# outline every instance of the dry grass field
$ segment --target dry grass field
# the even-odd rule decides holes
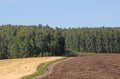
[[[55,60],[63,58],[64,57],[41,57],[39,58],[26,58],[16,59],[12,59],[0,60],[0,79],[19,79],[24,76],[27,75],[31,74],[35,72],[37,67],[40,63],[42,63]]]

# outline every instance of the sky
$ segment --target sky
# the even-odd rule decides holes
[[[120,26],[120,0],[0,0],[0,25],[4,24],[21,25],[36,25],[40,24],[47,25],[47,24],[52,27],[63,27],[61,28],[70,27],[94,27],[107,26],[112,27],[116,26]]]

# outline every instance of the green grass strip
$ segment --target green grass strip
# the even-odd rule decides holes
[[[89,52],[78,52],[75,54],[97,54],[99,53]]]
[[[39,75],[41,75],[45,73],[46,69],[49,65],[54,63],[60,61],[67,59],[69,57],[64,57],[64,58],[52,61],[40,64],[37,68],[37,71],[34,73],[30,75],[22,77],[21,79],[30,79]]]

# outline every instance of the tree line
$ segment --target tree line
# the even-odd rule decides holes
[[[64,48],[65,44],[64,39],[62,35],[62,29],[58,28],[56,28],[54,29],[49,27],[48,25],[44,26],[40,25],[36,26],[33,25],[29,26],[18,25],[20,26],[7,25],[3,25],[1,26],[0,27],[0,57],[1,59],[6,58],[14,58],[25,57],[42,56],[49,56],[56,55],[54,56],[62,55],[63,55],[63,54],[65,50]]]
[[[74,28],[64,29],[65,31],[64,30],[65,44],[67,49],[68,49],[84,52],[89,52],[104,53],[120,53],[120,28],[116,27],[112,28],[114,27],[109,28],[111,27],[103,27],[99,28]]]
[[[9,58],[17,58],[24,57],[43,56],[56,56],[63,55],[66,53],[65,50],[73,50],[83,52],[93,52],[100,53],[98,52],[105,53],[119,53],[120,51],[120,28],[116,27],[112,28],[103,28],[105,27],[97,28],[63,28],[52,28],[47,25],[44,26],[40,24],[38,26],[34,25],[12,25],[8,24],[10,25],[1,25],[0,28],[0,59]]]

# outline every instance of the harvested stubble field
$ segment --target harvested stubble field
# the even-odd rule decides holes
[[[40,63],[42,63],[55,60],[63,58],[64,57],[41,57],[37,58],[26,58],[16,59],[12,59],[0,60],[0,79],[19,79],[24,76],[34,73],[36,70],[36,69]]]
[[[120,79],[120,54],[92,54],[90,55],[80,55],[62,63],[57,64],[53,69],[53,70],[52,74],[49,75],[41,79]]]

